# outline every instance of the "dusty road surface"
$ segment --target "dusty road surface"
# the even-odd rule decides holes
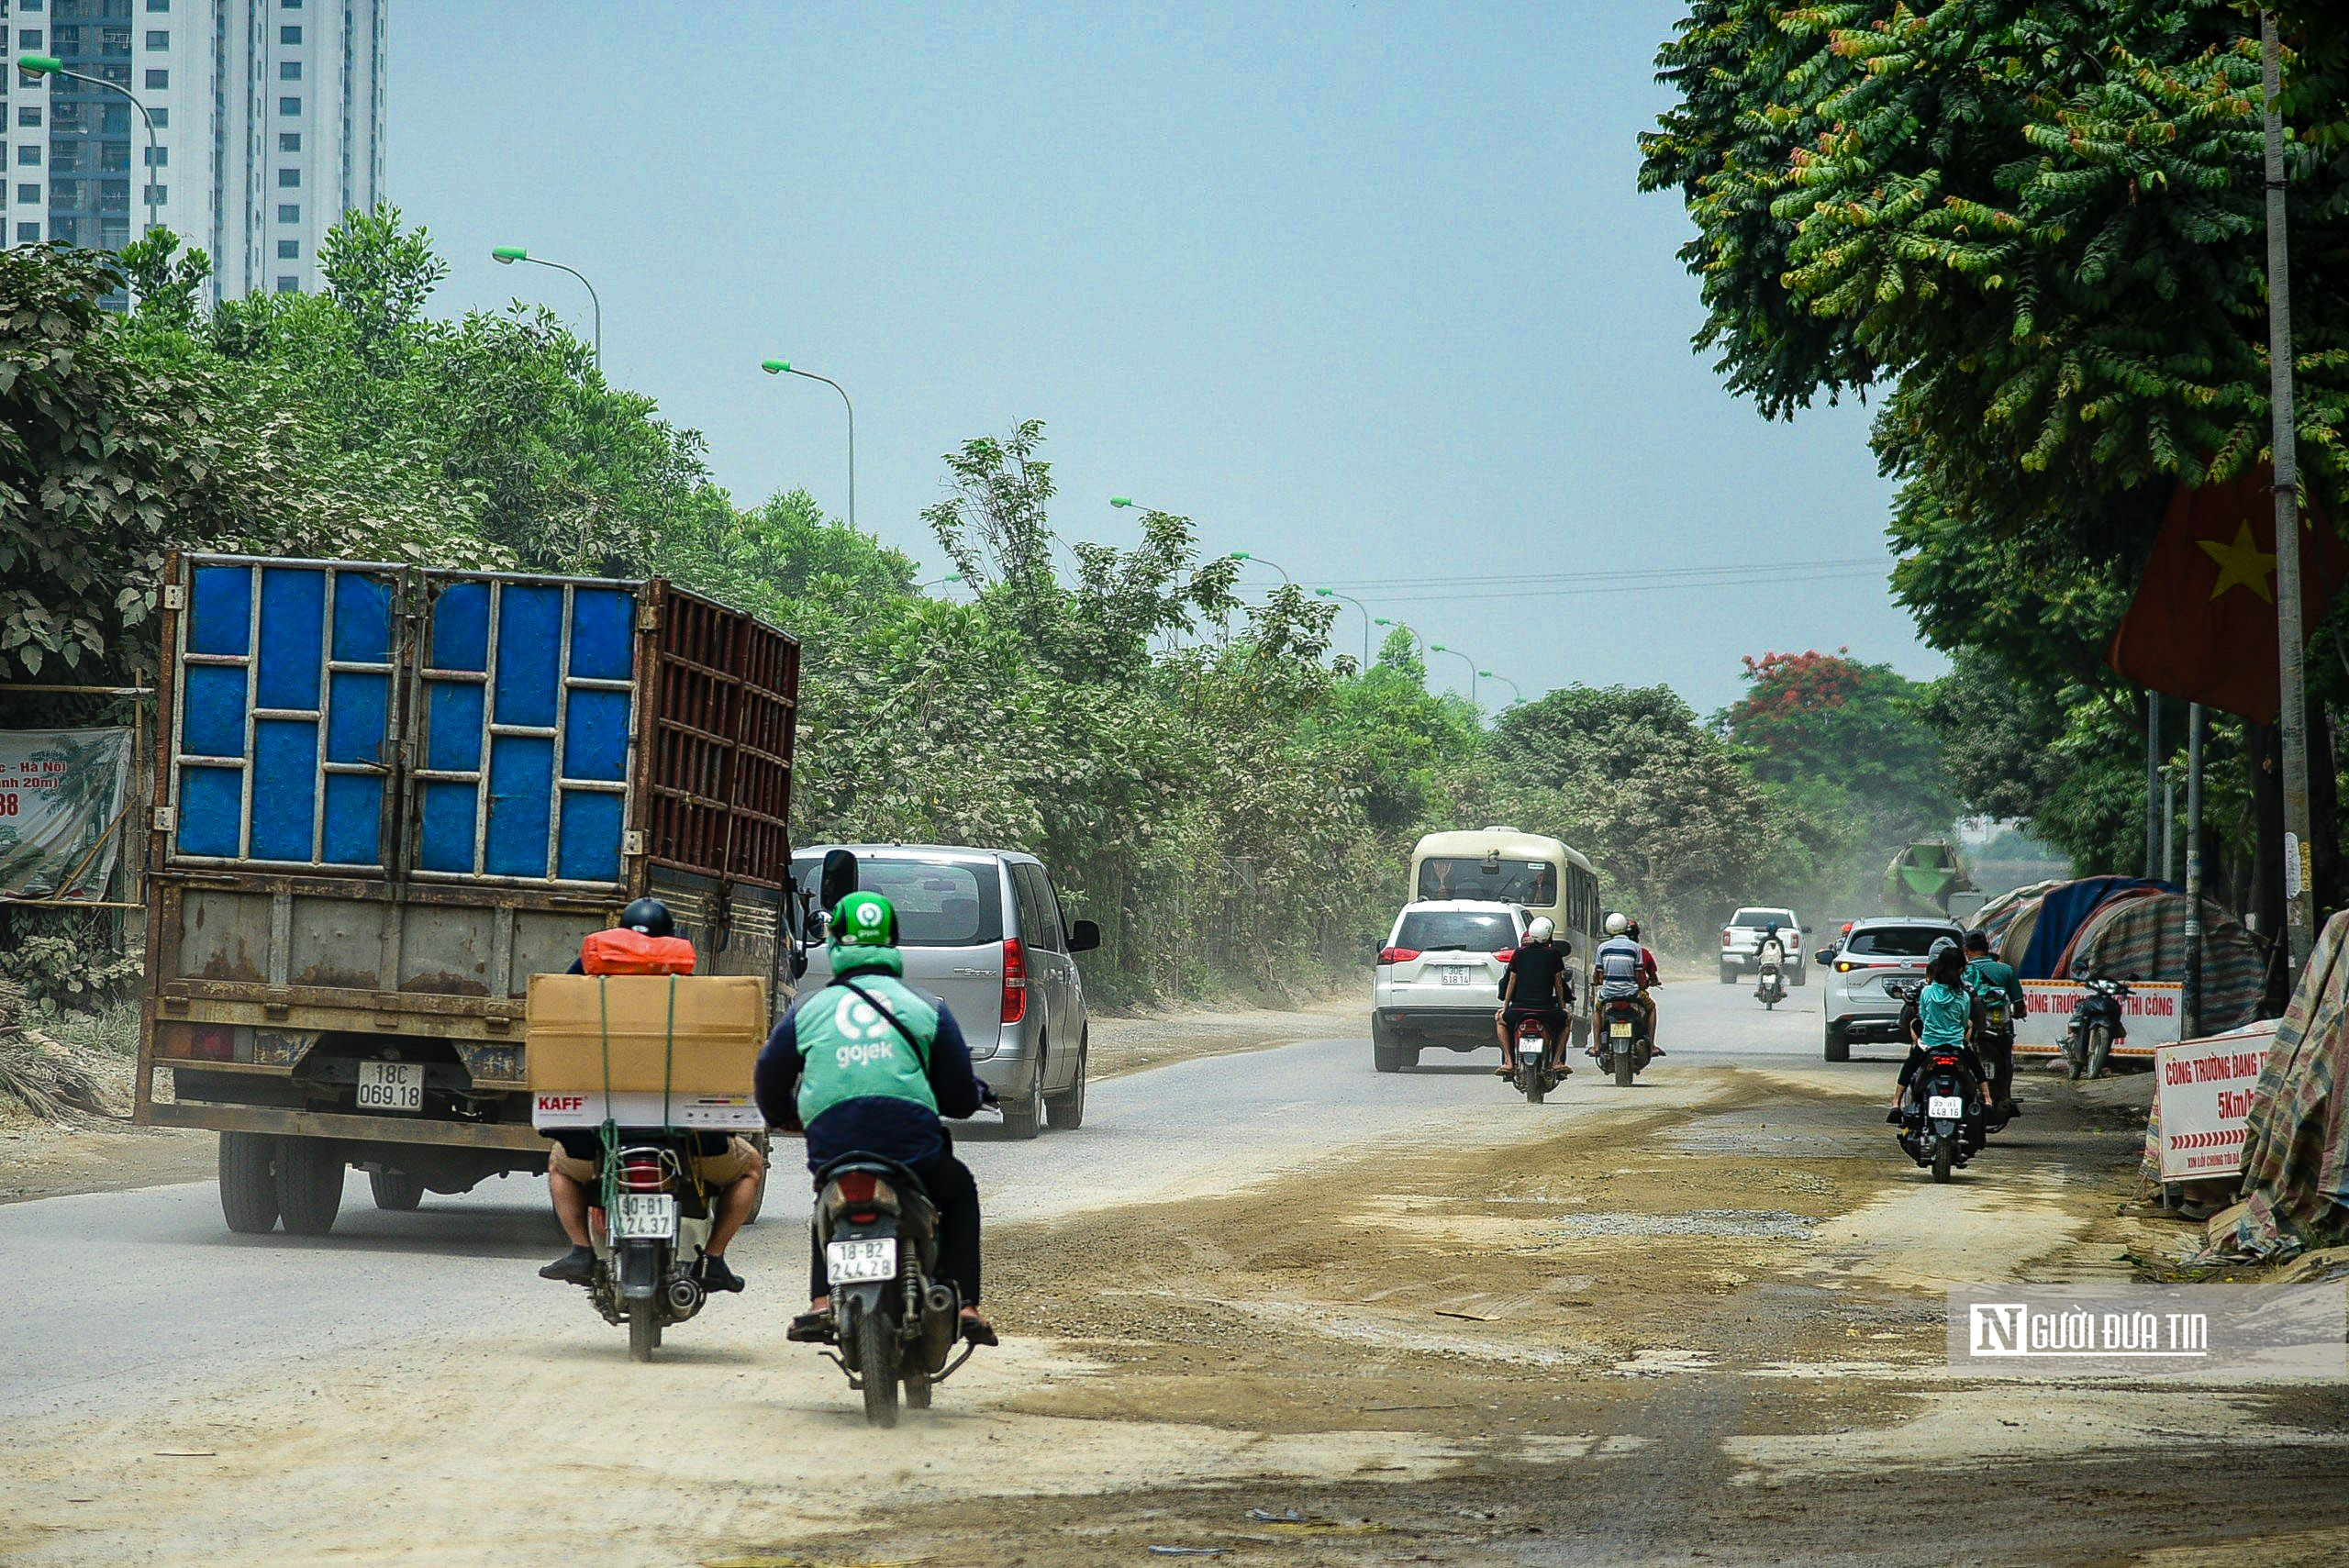
[[[656,1364],[638,1367],[576,1292],[534,1278],[554,1240],[535,1190],[512,1180],[406,1215],[374,1213],[354,1182],[338,1233],[322,1242],[228,1235],[208,1183],[45,1199],[0,1207],[0,1297],[12,1352],[0,1376],[0,1560],[17,1563],[1143,1564],[1186,1547],[1229,1564],[1754,1562],[2330,1563],[2349,1559],[2349,1398],[2337,1387],[1989,1383],[1944,1371],[1943,1289],[1954,1282],[2126,1277],[2125,1253],[2176,1246],[2177,1232],[2122,1218],[2140,1114],[2129,1087],[2027,1081],[2028,1115],[1953,1185],[1937,1188],[1894,1151],[1880,1117],[1892,1062],[1822,1064],[1813,988],[1766,1016],[1742,989],[1702,984],[1665,991],[1667,1059],[1628,1091],[1584,1073],[1541,1107],[1442,1055],[1416,1074],[1375,1075],[1364,1040],[1327,1040],[1156,1066],[1097,1085],[1085,1129],[1025,1145],[966,1140],[990,1210],[989,1299],[1007,1340],[940,1390],[938,1409],[887,1434],[867,1430],[840,1374],[779,1333],[803,1286],[805,1194],[786,1178],[734,1255],[752,1287],[674,1332]]]

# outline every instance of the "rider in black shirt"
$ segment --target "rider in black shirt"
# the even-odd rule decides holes
[[[1573,1071],[1564,1063],[1563,1048],[1569,1025],[1572,985],[1567,970],[1567,949],[1553,941],[1554,927],[1547,917],[1537,917],[1529,926],[1523,942],[1516,949],[1501,984],[1502,1008],[1496,1013],[1496,1029],[1502,1053],[1501,1077],[1512,1072],[1511,1042],[1518,1024],[1529,1018],[1540,1020],[1550,1041],[1553,1070],[1564,1076]]]

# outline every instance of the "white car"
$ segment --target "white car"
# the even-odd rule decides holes
[[[1382,1073],[1415,1066],[1421,1047],[1438,1044],[1455,1051],[1497,1048],[1494,1017],[1503,975],[1529,921],[1523,906],[1513,903],[1478,900],[1427,900],[1406,905],[1376,956],[1372,1027],[1375,1065]]]
[[[1803,962],[1803,936],[1810,929],[1801,925],[1793,910],[1783,906],[1741,906],[1721,929],[1719,959],[1720,983],[1730,984],[1758,969],[1758,951],[1769,926],[1777,925],[1785,954],[1784,973],[1788,984],[1798,987],[1807,984]]]

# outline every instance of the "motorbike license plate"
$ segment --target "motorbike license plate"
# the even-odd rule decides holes
[[[897,1270],[897,1240],[886,1237],[829,1242],[827,1248],[827,1273],[831,1284],[894,1279]]]
[[[1629,1021],[1616,1021],[1610,1023],[1609,1031],[1610,1038],[1629,1040],[1633,1035],[1633,1026]]]
[[[622,1194],[618,1196],[618,1207],[612,1214],[612,1233],[615,1240],[674,1239],[677,1231],[679,1213],[677,1197],[665,1194]]]
[[[1449,966],[1439,971],[1440,984],[1448,986],[1465,986],[1470,984],[1474,977],[1471,970],[1464,966]]]
[[[1964,1104],[1961,1097],[1947,1095],[1932,1095],[1927,1098],[1927,1116],[1932,1119],[1961,1119],[1964,1115]]]
[[[363,1111],[412,1112],[421,1110],[426,1073],[425,1064],[363,1060],[357,1063],[356,1107]]]

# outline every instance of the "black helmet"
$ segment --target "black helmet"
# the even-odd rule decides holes
[[[662,901],[649,896],[633,900],[621,913],[619,926],[650,937],[665,938],[674,935],[674,924],[670,910]]]
[[[1967,932],[1965,939],[1965,949],[1970,952],[1987,952],[1990,949],[1986,930],[1974,929]]]
[[[1627,923],[1626,933],[1631,940],[1641,940],[1641,925],[1637,917],[1632,917]]]

